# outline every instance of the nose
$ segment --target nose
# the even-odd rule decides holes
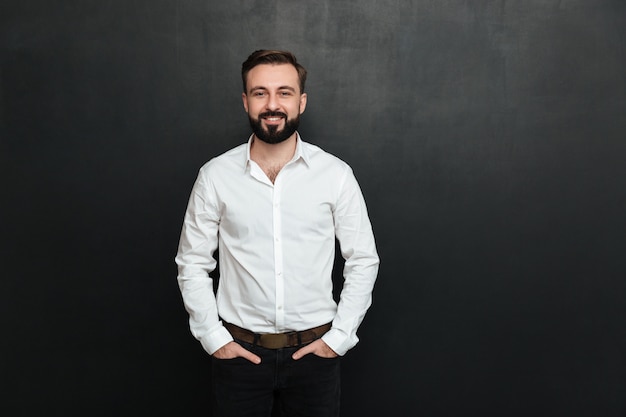
[[[270,94],[269,93],[268,98],[266,105],[267,109],[271,111],[275,111],[279,109],[278,98],[276,94]]]

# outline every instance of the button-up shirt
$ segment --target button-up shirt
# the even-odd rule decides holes
[[[278,333],[303,330],[332,322],[332,329],[322,337],[324,342],[339,355],[343,355],[358,342],[356,331],[371,303],[371,295],[378,270],[379,260],[363,196],[351,169],[346,163],[313,145],[302,141],[298,134],[294,157],[281,169],[273,184],[250,156],[251,137],[249,141],[211,160],[202,167],[193,188],[184,220],[176,261],[178,268],[178,281],[192,332],[210,355],[233,339],[219,318],[256,333]],[[331,278],[337,238],[344,260],[344,283],[338,305],[333,299]],[[213,253],[218,249],[219,283],[216,296],[209,273],[218,265]]]

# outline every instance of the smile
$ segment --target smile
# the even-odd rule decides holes
[[[278,115],[268,115],[264,116],[260,116],[267,127],[271,126],[276,127],[282,124],[284,119],[285,120],[286,120],[286,116]]]
[[[259,118],[264,120],[267,122],[273,123],[278,122],[284,119],[286,120],[288,115],[284,113],[279,111],[268,111],[263,113],[259,114]]]

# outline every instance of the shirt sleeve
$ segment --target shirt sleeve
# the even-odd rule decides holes
[[[218,233],[220,217],[213,188],[209,182],[204,168],[200,173],[193,187],[184,219],[177,255],[175,259],[178,267],[178,274],[177,278],[186,311],[189,313],[189,321],[191,333],[199,340],[206,351],[211,354],[227,343],[233,340],[229,332],[223,327],[218,315],[215,295],[213,289],[213,281],[208,274],[216,268],[217,263],[213,255],[218,245]]]
[[[372,302],[372,292],[378,272],[379,258],[376,250],[374,236],[361,190],[349,166],[346,170],[334,212],[335,233],[340,245],[342,255],[345,260],[345,264],[343,272],[344,282],[336,315],[333,321],[331,330],[323,336],[324,342],[339,355],[343,355],[358,343],[357,330]]]

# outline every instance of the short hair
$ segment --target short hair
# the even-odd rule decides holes
[[[300,93],[304,92],[307,73],[306,69],[302,65],[298,63],[296,57],[291,52],[276,50],[258,50],[253,52],[242,65],[242,73],[243,89],[244,93],[247,93],[247,75],[251,69],[258,65],[265,64],[275,65],[280,64],[290,64],[294,66],[297,71],[299,80]]]

